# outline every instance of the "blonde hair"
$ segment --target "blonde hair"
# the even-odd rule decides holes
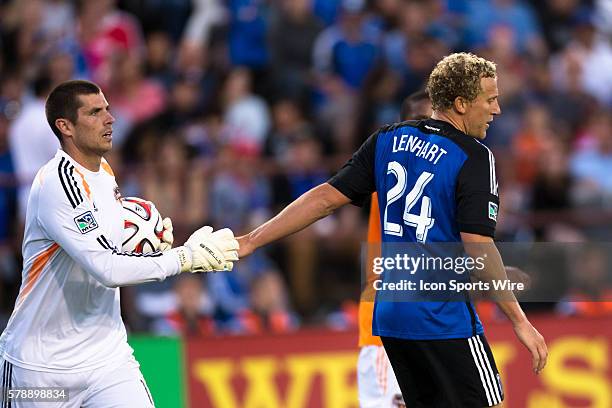
[[[471,53],[463,53],[454,53],[443,58],[436,66],[431,73],[427,82],[426,88],[432,103],[433,110],[442,111],[450,109],[454,102],[455,98],[462,97],[470,101],[475,100],[479,92],[481,92],[480,81],[481,78],[496,78],[496,64]]]

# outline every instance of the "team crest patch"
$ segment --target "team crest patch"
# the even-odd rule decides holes
[[[75,224],[76,222],[77,227],[82,234],[85,234],[99,227],[91,211],[88,211],[74,218]]]
[[[488,217],[493,220],[497,222],[498,209],[498,205],[492,202],[489,202],[488,205]]]

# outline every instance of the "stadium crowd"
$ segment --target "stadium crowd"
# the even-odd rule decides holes
[[[44,117],[44,99],[53,86],[72,78],[92,79],[102,87],[115,117],[111,163],[124,196],[139,196],[154,202],[162,214],[173,219],[176,242],[181,244],[197,226],[231,227],[237,235],[252,229],[312,187],[326,180],[378,126],[397,121],[403,97],[420,89],[436,61],[454,51],[473,51],[498,64],[501,113],[488,131],[486,143],[496,153],[501,203],[497,240],[508,242],[564,242],[609,241],[612,237],[612,3],[604,0],[195,0],[142,1],[130,0],[0,0],[0,330],[10,314],[21,281],[20,248],[25,205],[30,185],[39,167],[52,157],[59,145]],[[321,324],[340,329],[355,325],[360,281],[360,251],[367,221],[363,210],[349,207],[305,230],[238,263],[233,272],[189,276],[122,290],[124,319],[130,331],[163,334],[209,335],[288,331],[307,324]],[[570,295],[568,287],[583,287],[582,300],[610,300],[607,252],[594,250],[563,272],[566,286],[559,288],[559,300]],[[560,313],[599,313],[604,307],[593,310],[562,303],[540,305]]]

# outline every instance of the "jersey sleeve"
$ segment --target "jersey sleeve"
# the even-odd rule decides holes
[[[331,185],[351,200],[354,205],[362,206],[368,197],[376,190],[375,177],[375,165],[376,145],[378,138],[378,131],[367,139],[348,161],[328,182]]]
[[[499,207],[498,186],[496,177],[494,156],[491,151],[483,145],[478,145],[478,149],[475,149],[469,153],[458,175],[456,189],[457,213],[457,220],[459,231],[494,237]]]
[[[104,286],[115,287],[134,285],[147,282],[164,280],[166,277],[180,273],[178,256],[172,251],[147,254],[121,253],[105,234],[104,221],[96,214],[95,210],[88,200],[69,199],[57,180],[48,180],[40,190],[38,210],[36,215],[37,221],[48,238],[56,243],[82,268]]]

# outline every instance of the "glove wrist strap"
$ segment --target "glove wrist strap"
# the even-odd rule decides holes
[[[181,246],[176,248],[172,249],[177,255],[181,272],[187,272],[191,271],[192,267],[192,252],[187,246]]]

